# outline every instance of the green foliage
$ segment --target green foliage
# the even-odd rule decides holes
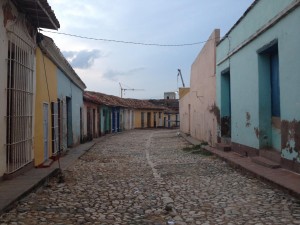
[[[205,146],[209,144],[207,142],[203,142],[199,145],[196,145],[188,146],[182,149],[182,150],[186,152],[190,152],[192,154],[198,154],[204,156],[210,156],[214,155],[210,152],[202,148],[202,146]]]

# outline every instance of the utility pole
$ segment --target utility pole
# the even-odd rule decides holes
[[[183,87],[185,87],[184,81],[182,76],[181,71],[182,70],[178,69],[178,73],[177,77],[181,76],[180,77],[182,82]]]
[[[123,88],[120,82],[119,83],[121,91],[121,98],[123,98],[123,91],[125,96],[125,91],[141,91],[145,89],[141,89],[127,88]]]

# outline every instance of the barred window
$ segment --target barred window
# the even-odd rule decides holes
[[[12,173],[26,165],[32,161],[32,124],[33,120],[32,116],[33,112],[33,83],[34,61],[34,50],[32,46],[13,32],[9,32],[8,52],[7,67],[8,65],[7,74],[7,115],[6,119],[7,127],[6,148],[7,154],[7,173]]]

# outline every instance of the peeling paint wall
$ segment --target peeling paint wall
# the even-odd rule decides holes
[[[180,130],[185,133],[190,133],[191,136],[199,140],[208,142],[210,145],[214,146],[217,141],[217,124],[220,123],[220,112],[216,104],[216,79],[215,74],[216,52],[216,44],[219,40],[220,36],[220,30],[217,29],[213,31],[207,42],[200,52],[192,65],[190,82],[191,86],[189,92],[180,98]]]
[[[35,34],[36,30],[30,25],[23,14],[18,11],[11,1],[5,0],[1,0],[0,3],[0,61],[1,76],[0,77],[0,100],[1,104],[0,111],[0,150],[0,179],[6,171],[6,160],[7,156],[6,151],[6,130],[7,96],[7,70],[8,48],[8,41],[9,39],[7,31],[12,31],[14,32],[25,41],[29,43],[34,49],[35,45]],[[33,91],[35,95],[35,76],[36,70],[33,73]],[[34,121],[31,128],[34,130]],[[34,105],[33,103],[33,118],[34,116]],[[34,156],[33,152],[34,150],[32,148],[32,157]],[[35,103],[35,100],[32,101]]]
[[[277,0],[271,1],[263,0],[258,2],[240,23],[233,29],[228,38],[224,38],[217,48],[217,106],[222,110],[221,95],[221,72],[230,67],[231,89],[231,124],[232,130],[231,141],[239,144],[257,149],[266,148],[271,148],[281,153],[282,157],[286,159],[300,162],[298,154],[300,145],[298,140],[300,135],[299,123],[300,119],[300,100],[298,92],[300,83],[300,64],[296,59],[300,58],[299,31],[300,11],[299,5],[287,14],[281,13],[285,9],[292,6],[297,1],[289,0],[285,1]],[[262,49],[274,42],[278,45],[279,65],[280,109],[281,112],[280,117],[272,116],[271,105],[270,80],[270,62],[268,61],[269,53],[261,54]],[[228,59],[227,55],[247,40],[251,40]],[[267,27],[264,32],[257,36],[254,40],[250,39],[263,26]],[[276,23],[271,25],[272,18],[280,18]]]
[[[282,153],[282,157],[287,158],[285,159],[296,161],[300,163],[300,121],[292,120],[294,121],[289,121],[283,120],[281,124],[281,134]]]

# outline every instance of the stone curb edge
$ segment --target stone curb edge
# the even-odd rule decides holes
[[[233,168],[237,169],[243,173],[259,179],[270,184],[271,185],[285,192],[298,199],[300,199],[300,193],[297,192],[290,188],[278,183],[273,180],[262,174],[259,174],[244,167],[240,164],[236,163],[236,162],[218,154],[215,152],[209,149],[213,147],[207,146],[202,146],[203,149],[211,153],[220,159],[226,162],[227,164]],[[181,138],[182,137],[189,143],[194,145],[185,135],[181,134]]]
[[[60,173],[60,169],[58,168],[54,168],[50,173],[45,176],[40,180],[27,189],[26,191],[22,193],[18,196],[16,196],[14,200],[9,203],[1,209],[0,210],[0,215],[9,211],[15,207],[18,202],[24,198],[38,189],[46,183],[49,178],[55,177]],[[89,146],[80,154],[75,158],[77,159],[88,152],[93,147],[99,142],[97,141],[96,141]],[[64,168],[63,170],[67,169],[68,168]],[[70,165],[66,166],[69,167]]]
[[[18,196],[16,196],[14,200],[9,203],[0,210],[0,215],[11,210],[18,202],[27,196],[31,193],[35,191],[44,184],[46,183],[49,178],[54,177],[58,175],[60,170],[58,169],[60,168],[55,168],[55,169],[50,172],[50,173],[45,176],[40,180],[27,189],[26,191],[22,193]]]

